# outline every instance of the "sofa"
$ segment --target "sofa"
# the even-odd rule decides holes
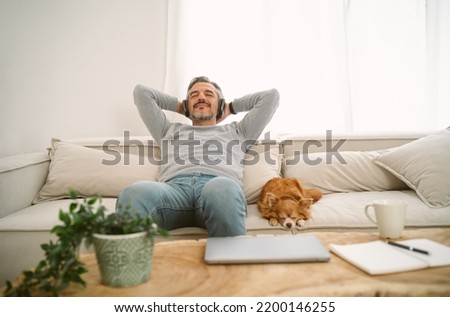
[[[417,134],[357,135],[333,135],[331,130],[317,136],[297,135],[285,135],[275,139],[263,138],[253,145],[245,157],[243,186],[248,205],[246,224],[248,235],[278,235],[336,231],[341,232],[376,232],[376,226],[364,216],[364,206],[376,199],[397,198],[408,202],[405,230],[428,228],[442,228],[450,230],[450,127],[439,131]],[[109,212],[113,212],[117,196],[125,185],[144,179],[156,181],[161,157],[160,148],[148,137],[133,137],[125,133],[120,137],[105,138],[52,139],[49,148],[37,153],[23,154],[0,159],[0,283],[14,279],[22,270],[34,267],[43,255],[40,245],[55,237],[49,232],[58,222],[59,209],[67,209],[69,205],[68,188],[76,189],[81,198],[100,195]],[[260,216],[256,204],[262,186],[273,177],[295,177],[305,186],[318,188],[324,193],[323,198],[312,206],[312,218],[303,226],[291,231],[284,230],[281,226],[273,227]],[[171,231],[169,239],[200,239],[206,237],[206,231],[201,228],[184,228]]]

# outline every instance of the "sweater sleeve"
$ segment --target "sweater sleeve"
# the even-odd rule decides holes
[[[140,85],[137,85],[133,92],[134,102],[144,123],[155,141],[159,144],[163,136],[165,135],[171,124],[162,110],[176,111],[178,102],[177,98],[161,92],[157,90]]]
[[[238,123],[239,132],[247,139],[252,139],[256,140],[270,121],[279,105],[279,93],[275,88],[270,90],[264,91],[251,94],[238,98],[233,101],[233,108],[235,112],[239,112],[248,111],[244,118]]]

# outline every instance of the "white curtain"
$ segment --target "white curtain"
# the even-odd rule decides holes
[[[206,75],[221,85],[227,100],[249,93],[274,87],[281,91],[280,107],[267,129],[273,135],[288,133],[315,134],[330,130],[340,133],[354,132],[361,133],[430,131],[450,126],[450,1],[443,0],[222,0],[168,0],[168,34],[165,91],[180,97],[184,96],[189,79],[199,75]]]

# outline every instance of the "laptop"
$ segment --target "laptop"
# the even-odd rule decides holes
[[[213,237],[207,239],[204,259],[206,263],[211,264],[244,263],[275,263],[298,262],[327,262],[330,258],[329,252],[325,248],[317,237],[313,235],[281,235],[279,236],[249,236],[227,237]]]

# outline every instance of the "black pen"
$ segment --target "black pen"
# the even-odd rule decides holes
[[[415,252],[421,253],[424,254],[429,255],[429,252],[424,250],[419,249],[409,246],[402,244],[397,243],[392,241],[388,241],[387,243],[394,246],[409,250]]]

